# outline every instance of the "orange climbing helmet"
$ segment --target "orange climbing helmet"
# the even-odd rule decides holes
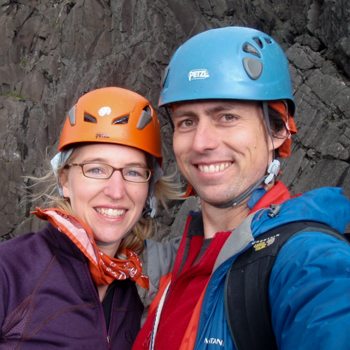
[[[66,117],[59,141],[58,150],[61,151],[66,149],[70,146],[85,142],[110,143],[114,143],[134,147],[148,153],[156,158],[160,164],[162,158],[161,151],[160,128],[159,121],[155,111],[148,100],[142,96],[132,91],[117,87],[106,87],[94,90],[87,93],[80,97],[75,105],[71,108]]]

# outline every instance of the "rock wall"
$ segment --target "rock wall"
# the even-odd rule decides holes
[[[196,0],[190,1],[178,0],[0,0],[0,169],[0,221],[2,225],[0,239],[5,239],[37,227],[38,223],[30,218],[31,203],[19,206],[22,196],[23,175],[41,175],[48,157],[55,153],[55,145],[65,113],[81,94],[94,88],[111,85],[127,87],[147,96],[156,105],[162,72],[175,48],[189,37],[205,29],[230,25],[246,25],[255,27],[269,33],[277,39],[286,50],[290,63],[298,108],[296,118],[300,133],[295,137],[294,154],[284,166],[283,179],[294,192],[304,191],[317,186],[330,185],[342,186],[350,196],[350,90],[349,86],[350,68],[350,13],[348,0]],[[160,114],[164,139],[165,169],[173,169],[174,165],[170,142],[170,131],[165,118]],[[158,237],[166,236],[179,206],[174,205],[168,214],[160,213]]]

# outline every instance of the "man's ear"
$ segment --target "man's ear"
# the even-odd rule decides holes
[[[282,129],[276,132],[273,132],[272,138],[273,142],[273,145],[271,145],[271,141],[270,139],[270,144],[271,150],[274,149],[276,150],[277,149],[290,137],[290,133],[284,126]]]

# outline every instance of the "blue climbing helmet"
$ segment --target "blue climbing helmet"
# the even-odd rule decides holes
[[[289,113],[293,116],[295,109],[287,58],[280,46],[272,37],[256,29],[241,27],[226,27],[209,30],[196,35],[179,47],[173,56],[164,74],[159,102],[159,106],[163,106],[177,102],[208,99],[228,99],[266,101],[285,100],[288,104]]]

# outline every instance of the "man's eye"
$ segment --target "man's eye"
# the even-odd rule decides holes
[[[180,120],[175,124],[176,128],[182,129],[185,128],[190,128],[194,125],[194,121],[191,119],[182,119],[184,120]]]
[[[222,115],[221,118],[222,120],[227,121],[233,121],[238,119],[239,118],[235,115],[230,113],[226,113]]]

